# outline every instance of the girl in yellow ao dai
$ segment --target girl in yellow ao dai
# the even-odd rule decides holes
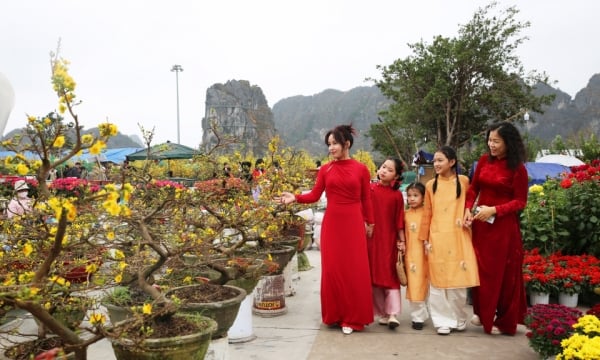
[[[406,297],[409,301],[411,314],[412,328],[416,330],[422,330],[425,321],[430,317],[427,308],[427,299],[429,290],[428,267],[427,257],[425,253],[423,242],[418,239],[422,215],[424,211],[423,208],[425,193],[425,186],[417,182],[409,185],[406,189],[408,208],[405,212],[404,228],[406,241],[406,248],[405,263],[408,282],[406,292]]]
[[[430,283],[429,308],[432,321],[439,335],[448,335],[453,330],[463,331],[466,327],[467,313],[467,287],[479,286],[478,268],[471,240],[471,230],[463,224],[465,209],[465,200],[469,182],[466,176],[457,174],[457,157],[454,149],[444,146],[434,153],[433,163],[436,176],[426,184],[426,192],[424,208],[419,237],[424,243],[428,256]]]

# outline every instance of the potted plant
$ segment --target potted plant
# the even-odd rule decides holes
[[[177,316],[178,305],[164,295],[168,288],[156,288],[156,282],[170,271],[169,260],[188,254],[198,255],[204,265],[222,274],[219,278],[232,280],[228,269],[217,262],[224,257],[230,259],[240,257],[243,249],[254,246],[266,250],[266,262],[270,252],[281,238],[281,230],[289,220],[289,210],[272,203],[272,196],[283,190],[291,190],[304,184],[302,166],[294,166],[309,158],[297,152],[284,152],[272,145],[266,166],[277,160],[283,167],[283,171],[269,171],[261,180],[261,195],[256,201],[246,192],[233,189],[223,194],[210,191],[197,191],[167,180],[156,179],[153,160],[122,169],[119,184],[105,184],[100,187],[79,181],[64,182],[58,181],[56,186],[48,186],[46,180],[53,169],[62,166],[83,149],[88,149],[92,155],[98,155],[105,146],[108,138],[117,134],[116,124],[100,123],[98,136],[84,135],[75,108],[79,103],[74,92],[76,83],[68,74],[68,62],[55,55],[52,59],[52,81],[59,99],[58,112],[38,117],[29,115],[23,135],[3,142],[4,146],[20,154],[27,150],[37,154],[40,160],[29,160],[21,155],[3,164],[19,175],[34,174],[39,184],[38,194],[32,211],[14,222],[2,224],[8,250],[0,259],[0,300],[3,305],[28,311],[47,329],[62,339],[65,347],[72,350],[78,360],[86,359],[87,346],[107,336],[117,343],[128,324],[143,324],[145,331],[136,333],[137,343],[143,343],[143,337],[157,332],[147,326],[154,320]],[[133,317],[122,322],[108,323],[102,313],[92,311],[85,337],[61,323],[45,305],[58,295],[76,291],[87,294],[104,292],[116,286],[123,286],[146,293],[153,300],[135,305],[156,310],[145,314],[143,323]],[[196,169],[213,169],[206,164],[219,162],[210,151],[193,160]],[[69,254],[97,254],[103,261],[72,264]],[[223,239],[224,229],[235,229],[239,236],[236,241]],[[80,283],[66,278],[72,269],[78,269]],[[150,145],[153,134],[142,129],[146,143]],[[73,120],[66,125],[62,114],[68,114]]]
[[[530,189],[527,205],[520,217],[524,246],[527,249],[539,248],[542,254],[547,255],[560,251],[564,254],[573,255],[589,254],[600,258],[600,238],[597,233],[597,225],[600,214],[600,161],[596,160],[591,163],[579,166],[571,167],[571,171],[562,174],[560,179],[551,179],[540,185],[533,185]]]
[[[561,352],[556,356],[556,360],[578,360],[598,358],[600,351],[600,320],[596,315],[588,314],[579,318],[573,326],[574,331],[568,338],[561,340]]]
[[[577,322],[578,318],[582,315],[581,311],[558,304],[540,304],[532,306],[528,310],[525,319],[525,324],[528,329],[527,336],[531,347],[535,351],[544,359],[557,354],[561,352],[561,341],[569,337],[574,331],[572,326]]]
[[[129,318],[134,314],[132,309],[141,304],[152,302],[152,298],[146,293],[142,292],[139,288],[124,286],[115,286],[115,287],[106,291],[104,296],[101,297],[100,302],[107,310],[111,323],[115,324]]]
[[[198,284],[175,287],[167,291],[166,295],[176,301],[181,301],[181,308],[183,312],[190,313],[195,313],[209,317],[213,319],[217,322],[218,326],[212,335],[213,340],[227,336],[227,332],[233,323],[237,315],[241,303],[247,295],[245,290],[241,288],[229,285],[225,285],[221,286],[208,283],[200,283]]]
[[[561,244],[568,238],[570,234],[567,227],[563,225],[568,219],[563,210],[567,205],[567,195],[563,188],[559,187],[559,182],[555,180],[550,180],[541,185],[537,184],[533,185],[529,188],[529,192],[527,204],[520,216],[520,221],[524,247],[530,250],[537,248],[542,255],[549,255],[561,249]]]
[[[92,334],[92,339],[85,339],[75,325],[83,319],[79,315],[87,311],[91,300],[80,295],[104,287],[101,277],[89,276],[97,271],[98,263],[86,263],[76,264],[66,255],[77,253],[95,253],[102,246],[96,241],[102,232],[95,225],[101,212],[87,210],[87,206],[100,203],[110,196],[108,192],[94,196],[88,187],[84,187],[78,197],[67,197],[49,189],[46,180],[51,171],[66,162],[81,150],[86,149],[99,154],[109,137],[116,135],[116,125],[108,123],[100,124],[99,135],[81,135],[82,128],[74,111],[77,102],[74,95],[75,83],[68,73],[68,63],[57,56],[52,56],[52,80],[59,99],[58,112],[40,116],[28,116],[26,126],[21,134],[4,141],[1,145],[16,152],[16,156],[4,162],[3,167],[20,176],[34,176],[38,185],[31,211],[2,224],[5,250],[0,261],[0,277],[2,281],[0,288],[0,301],[7,307],[29,312],[40,325],[39,339],[45,338],[50,333],[59,338],[77,359],[85,359],[87,346],[103,337],[100,333]],[[65,124],[62,116],[67,111],[73,118],[73,124]],[[39,157],[36,161],[22,155],[26,151],[31,151]],[[81,276],[74,282],[68,279],[76,269]],[[71,319],[63,315],[77,313],[77,318]]]
[[[52,80],[59,99],[59,112],[40,117],[29,116],[23,135],[4,141],[4,146],[17,152],[17,156],[4,164],[20,175],[34,173],[39,184],[38,195],[30,212],[2,225],[7,250],[0,259],[0,300],[4,306],[29,312],[41,326],[40,338],[52,333],[61,339],[61,344],[79,360],[85,359],[89,345],[107,336],[117,339],[135,320],[108,325],[103,314],[92,310],[88,327],[83,332],[74,328],[76,320],[66,319],[60,314],[73,313],[76,298],[79,305],[86,305],[94,299],[86,296],[74,298],[72,294],[91,294],[105,290],[118,284],[134,285],[152,297],[151,305],[161,312],[145,314],[146,325],[156,317],[163,319],[176,315],[177,307],[152,285],[153,276],[170,256],[178,253],[177,234],[168,231],[166,221],[170,213],[184,207],[185,199],[178,200],[176,186],[159,184],[141,170],[135,186],[125,182],[118,187],[111,183],[99,189],[79,180],[73,188],[64,183],[57,187],[49,187],[46,182],[50,171],[63,164],[84,148],[96,156],[105,146],[107,139],[117,133],[116,125],[108,123],[99,124],[99,136],[84,135],[74,108],[78,103],[74,93],[75,83],[68,73],[68,62],[56,57],[52,58]],[[107,262],[92,261],[82,262],[74,261],[73,254],[95,254]],[[32,151],[39,156],[39,160],[31,160],[20,154],[27,150]],[[143,335],[158,334],[146,326],[147,331],[136,334],[141,343]],[[64,124],[62,114],[66,112],[72,117],[73,123]],[[126,229],[122,226],[124,218],[129,218],[133,227]],[[203,322],[201,332],[212,328],[211,322]],[[198,321],[181,319],[190,326],[198,325]],[[134,192],[137,201],[128,201]]]
[[[549,260],[553,263],[554,273],[554,283],[558,292],[559,298],[559,303],[573,307],[577,306],[578,296],[591,287],[595,274],[598,270],[599,260],[593,256],[589,255],[564,255],[560,253],[550,255]]]
[[[554,292],[556,288],[554,281],[553,263],[540,254],[537,248],[533,250],[525,252],[523,267],[523,277],[527,291],[530,296],[530,302],[532,306],[539,303],[549,303],[550,294]]]
[[[178,314],[174,315],[166,308],[153,313],[151,305],[147,304],[135,310],[133,317],[116,324],[114,332],[110,328],[113,349],[117,360],[150,360],[154,359],[169,360],[189,359],[202,360],[207,352],[212,333],[216,330],[217,324],[213,319],[196,314]]]

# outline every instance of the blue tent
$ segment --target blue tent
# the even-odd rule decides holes
[[[89,153],[89,149],[84,150],[80,156],[76,156],[72,158],[72,161],[81,161],[94,162],[97,156],[100,162],[112,162],[118,164],[122,163],[126,160],[126,156],[134,153],[144,148],[113,148],[104,150],[98,155],[93,155]]]
[[[38,154],[30,151],[26,151],[22,154],[29,160],[34,160],[39,159],[39,158]],[[15,152],[6,150],[8,151],[0,151],[0,159],[3,159],[9,156],[13,157],[17,154]]]
[[[527,162],[525,165],[527,169],[529,178],[529,185],[538,184],[542,184],[550,178],[559,178],[561,174],[571,172],[570,168],[561,164],[549,163]]]
[[[433,158],[434,154],[425,152],[424,150],[419,150],[418,152],[414,154],[412,164],[414,165],[429,164],[433,162]]]
[[[98,155],[93,155],[89,153],[89,149],[84,150],[81,155],[75,155],[71,160],[72,162],[79,161],[94,162],[96,157],[102,162],[107,162],[107,161],[119,164],[126,160],[126,156],[142,150],[144,148],[114,148],[110,149],[106,149]],[[0,151],[0,159],[6,158],[8,156],[14,156],[17,154],[12,151]],[[31,160],[39,159],[39,156],[35,153],[27,151],[24,154],[25,157]]]

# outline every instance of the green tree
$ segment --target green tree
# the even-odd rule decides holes
[[[469,23],[459,27],[459,35],[456,39],[436,36],[431,44],[420,42],[408,45],[414,54],[404,59],[399,59],[387,66],[376,66],[382,73],[381,80],[373,80],[383,94],[393,101],[389,108],[381,113],[384,123],[393,134],[395,143],[403,142],[407,133],[414,135],[414,139],[430,139],[440,145],[459,146],[470,141],[472,136],[483,133],[489,121],[508,119],[522,123],[522,115],[527,110],[533,113],[542,113],[541,105],[552,103],[553,95],[536,97],[533,93],[535,84],[549,81],[545,74],[532,71],[526,73],[515,51],[527,38],[521,35],[522,31],[530,26],[530,22],[520,22],[515,18],[519,11],[513,6],[495,15],[489,14],[498,4],[494,2],[477,11]],[[384,143],[391,141],[378,130],[379,124],[374,124],[370,131],[375,148],[386,149]]]
[[[590,132],[587,138],[582,134],[580,137],[580,148],[583,154],[583,160],[587,162],[598,159],[600,159],[600,143],[594,133]]]

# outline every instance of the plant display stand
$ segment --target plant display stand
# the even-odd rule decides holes
[[[256,336],[253,331],[253,321],[252,310],[254,297],[253,293],[246,296],[246,297],[241,304],[237,315],[233,323],[228,332],[228,337],[229,343],[241,343],[254,340]]]
[[[298,271],[306,271],[311,269],[312,267],[305,252],[307,250],[312,247],[313,235],[313,227],[314,225],[312,221],[307,223],[302,245],[298,250],[297,257]]]
[[[265,317],[272,317],[282,315],[288,312],[285,301],[284,278],[284,274],[279,274],[277,275],[263,276],[255,289],[253,307],[253,313]]]
[[[220,338],[211,340],[206,353],[204,360],[229,360],[229,342],[227,336],[225,336]]]
[[[284,278],[284,290],[285,296],[291,296],[295,295],[296,291],[294,284],[294,279],[298,278],[298,267],[297,254],[295,254],[285,267],[283,272]]]

